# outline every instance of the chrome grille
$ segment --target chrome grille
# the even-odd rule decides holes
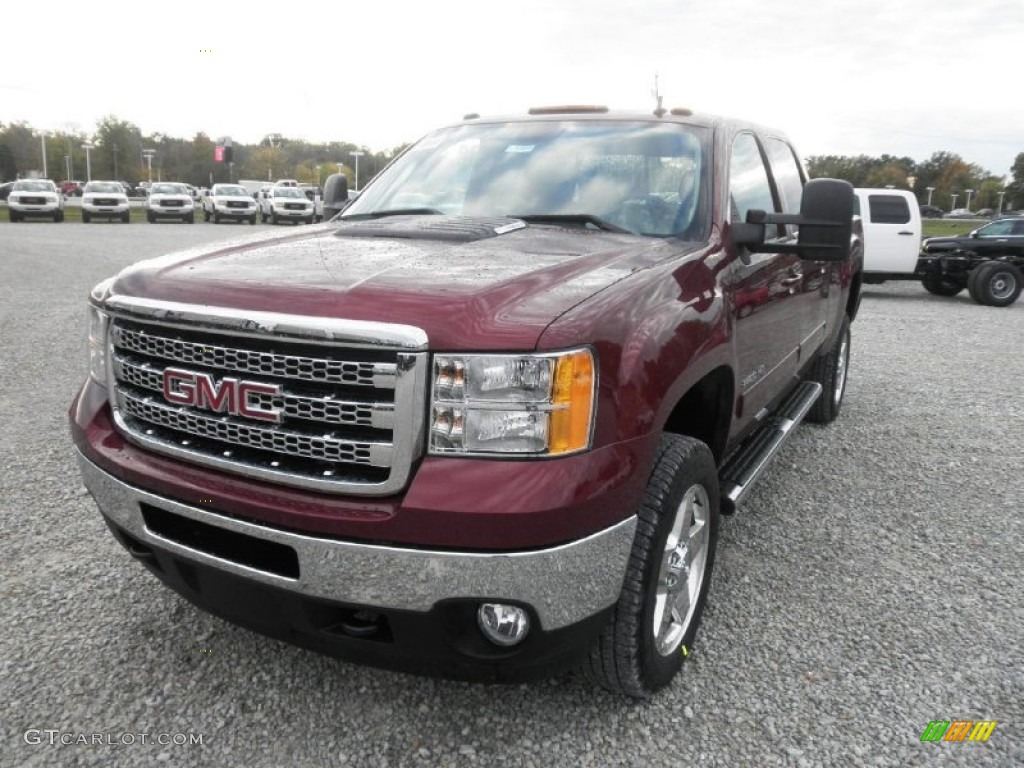
[[[319,437],[277,429],[252,426],[224,418],[207,417],[185,409],[156,403],[150,398],[138,398],[120,391],[118,398],[121,410],[147,423],[202,437],[211,438],[235,445],[272,451],[286,455],[310,458],[332,463],[348,463],[382,467],[389,466],[392,448],[390,444],[347,442],[326,435]]]
[[[279,483],[339,493],[382,495],[399,492],[407,481],[413,461],[422,453],[427,367],[423,332],[408,327],[258,313],[250,320],[241,313],[190,305],[166,304],[180,314],[165,314],[159,319],[141,319],[134,314],[159,312],[161,303],[149,301],[134,305],[118,296],[108,335],[108,371],[115,422],[129,440],[149,449],[213,467]],[[165,369],[176,369],[168,381],[170,401],[164,394]],[[367,336],[379,327],[382,343],[374,346]],[[273,411],[280,424],[253,415]],[[418,339],[418,347],[410,347],[410,339]]]
[[[277,378],[287,378],[372,387],[394,387],[395,364],[379,363],[357,363],[328,359],[307,357],[217,346],[212,344],[196,343],[113,326],[112,339],[115,346],[138,353],[181,363],[191,363],[234,371],[265,375]]]
[[[382,429],[393,429],[394,403],[367,403],[350,400],[338,400],[330,396],[308,397],[286,392],[281,395],[254,394],[251,399],[262,410],[272,409],[282,411],[285,416],[311,421],[372,427]],[[115,355],[113,360],[116,379],[157,394],[163,392],[163,369],[153,368],[147,363],[139,364],[119,355]]]

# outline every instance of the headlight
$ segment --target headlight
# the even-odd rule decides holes
[[[506,454],[552,456],[589,449],[595,408],[596,372],[593,353],[587,348],[562,353],[534,355],[436,355],[433,368],[430,437],[430,452],[434,454],[483,455]]]
[[[114,283],[114,278],[109,278],[95,286],[90,293],[90,303],[88,307],[88,337],[89,359],[89,374],[92,379],[101,385],[106,386],[107,378],[107,335],[109,316],[96,305],[108,296],[110,286]]]
[[[106,343],[108,320],[108,315],[97,307],[89,304],[89,335],[88,339],[89,355],[89,374],[92,379],[101,385],[106,386]]]

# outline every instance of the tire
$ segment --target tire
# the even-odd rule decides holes
[[[91,222],[91,216],[88,212],[84,211],[82,211],[82,222],[87,224]]]
[[[9,221],[12,223],[16,223],[22,220],[16,211],[9,209]]]
[[[150,211],[147,211],[146,216],[147,222],[151,224],[152,224],[156,223],[156,219],[154,214]]]
[[[935,274],[927,274],[922,277],[922,284],[926,291],[934,295],[949,297],[954,296],[958,294],[967,287],[966,281],[945,275]]]
[[[255,225],[256,223],[256,214],[253,214],[249,219],[249,224],[251,225]]]
[[[612,691],[644,700],[671,682],[687,655],[697,632],[709,589],[718,532],[719,494],[716,466],[708,446],[693,438],[666,433],[661,439],[654,466],[638,515],[636,532],[621,593],[610,621],[591,647],[588,672],[598,684]],[[696,545],[681,552],[677,545],[684,531],[688,542]],[[673,603],[686,595],[686,615],[680,616],[683,604]],[[679,570],[680,556],[694,567]]]
[[[278,218],[276,213],[275,212],[271,212],[271,224],[276,225],[278,224]]]
[[[304,221],[308,225],[312,225],[314,222],[314,217],[311,216]]]
[[[65,215],[63,210],[58,210],[54,216],[54,223],[61,223],[65,220]]]
[[[121,217],[122,222],[126,224],[130,223],[130,212],[125,212]]]
[[[195,217],[194,212],[183,217],[183,222],[190,224],[195,224]]]
[[[261,210],[259,215],[260,217],[260,223],[265,224],[267,220],[267,217],[265,213]]]
[[[213,216],[213,223],[215,224],[219,224],[220,222],[220,215],[214,211]]]
[[[1008,262],[996,261],[988,261],[975,269],[969,282],[971,297],[978,303],[986,306],[1003,307],[1013,304],[1021,294],[1024,281],[1020,269]]]
[[[849,317],[844,315],[838,336],[829,350],[820,354],[812,364],[807,380],[821,384],[823,389],[822,394],[811,408],[806,417],[809,421],[817,423],[830,423],[839,415],[846,387],[851,337]]]
[[[203,213],[205,223],[210,221],[210,215],[209,211],[204,208]]]

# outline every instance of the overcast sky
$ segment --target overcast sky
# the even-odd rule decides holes
[[[371,2],[267,0],[167,4],[105,0],[100,5],[52,0],[46,3],[5,3],[0,75],[0,121],[26,120],[37,128],[93,130],[98,119],[110,113],[137,124],[145,132],[189,138],[199,131],[252,144],[271,132],[312,141],[351,141],[374,150],[389,149],[470,113],[518,114],[535,105],[577,103],[604,104],[614,109],[654,109],[653,80],[658,72],[666,106],[736,116],[787,131],[802,154],[891,154],[924,160],[936,150],[949,150],[999,175],[1007,174],[1016,154],[1024,151],[1024,100],[1021,96],[1020,52],[1024,41],[1024,0],[638,0],[518,0],[512,4],[482,0],[375,0]]]

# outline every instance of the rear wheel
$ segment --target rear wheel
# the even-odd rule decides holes
[[[183,221],[189,224],[194,224],[195,220],[194,212],[186,215],[183,219]]]
[[[822,394],[811,408],[807,415],[807,420],[818,423],[828,423],[834,420],[840,412],[846,387],[851,338],[849,318],[845,314],[838,335],[830,350],[819,355],[812,365],[807,379],[822,385]]]
[[[989,261],[976,268],[969,282],[970,296],[978,303],[986,306],[1003,307],[1013,304],[1021,294],[1024,278],[1018,268],[1009,262]]]
[[[946,275],[934,274],[927,274],[922,277],[922,285],[929,293],[940,296],[954,296],[960,293],[966,287],[966,280],[960,279]]]
[[[590,650],[589,673],[603,687],[638,698],[647,698],[672,680],[689,654],[707,598],[717,539],[719,508],[719,487],[714,458],[705,444],[693,438],[666,433],[661,439],[655,464],[638,514],[636,533],[621,593],[611,620]]]
[[[10,208],[9,213],[9,220],[12,224],[21,221],[21,217],[17,212]]]
[[[121,221],[124,223],[130,223],[130,213],[131,212],[127,211],[121,215]]]
[[[249,221],[250,225],[255,225],[256,221],[256,214],[254,214],[249,217]]]

